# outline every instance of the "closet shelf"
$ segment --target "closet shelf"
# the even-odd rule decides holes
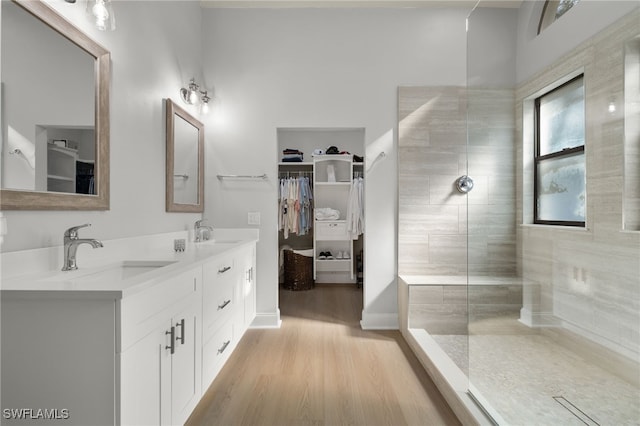
[[[279,162],[278,165],[281,166],[300,166],[311,167],[313,166],[313,162]]]
[[[52,174],[48,174],[47,177],[49,179],[53,179],[62,181],[66,181],[73,182],[74,180],[74,178],[72,177],[56,175]]]
[[[316,182],[316,185],[321,186],[349,186],[353,183],[351,182]]]

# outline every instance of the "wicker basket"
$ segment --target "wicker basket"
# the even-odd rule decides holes
[[[309,290],[314,288],[313,271],[313,258],[296,253],[292,250],[284,250],[284,277],[283,288],[294,291],[303,290]]]

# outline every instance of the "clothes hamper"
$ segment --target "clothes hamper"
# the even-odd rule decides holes
[[[294,291],[301,290],[309,290],[314,288],[313,271],[313,257],[297,253],[292,250],[284,250],[284,275],[283,288]]]

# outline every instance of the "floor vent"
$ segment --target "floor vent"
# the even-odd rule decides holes
[[[572,414],[586,425],[591,426],[601,426],[597,422],[564,397],[560,396],[555,396],[552,398]]]

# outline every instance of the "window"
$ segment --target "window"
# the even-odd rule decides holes
[[[585,141],[585,108],[583,74],[541,96],[535,100],[536,131],[535,144],[534,192],[535,196],[534,211],[534,223],[541,224],[575,226],[585,227],[586,199],[586,183],[584,145]]]
[[[543,8],[541,17],[538,28],[538,35],[546,28],[559,18],[566,12],[574,6],[580,0],[546,0]]]

